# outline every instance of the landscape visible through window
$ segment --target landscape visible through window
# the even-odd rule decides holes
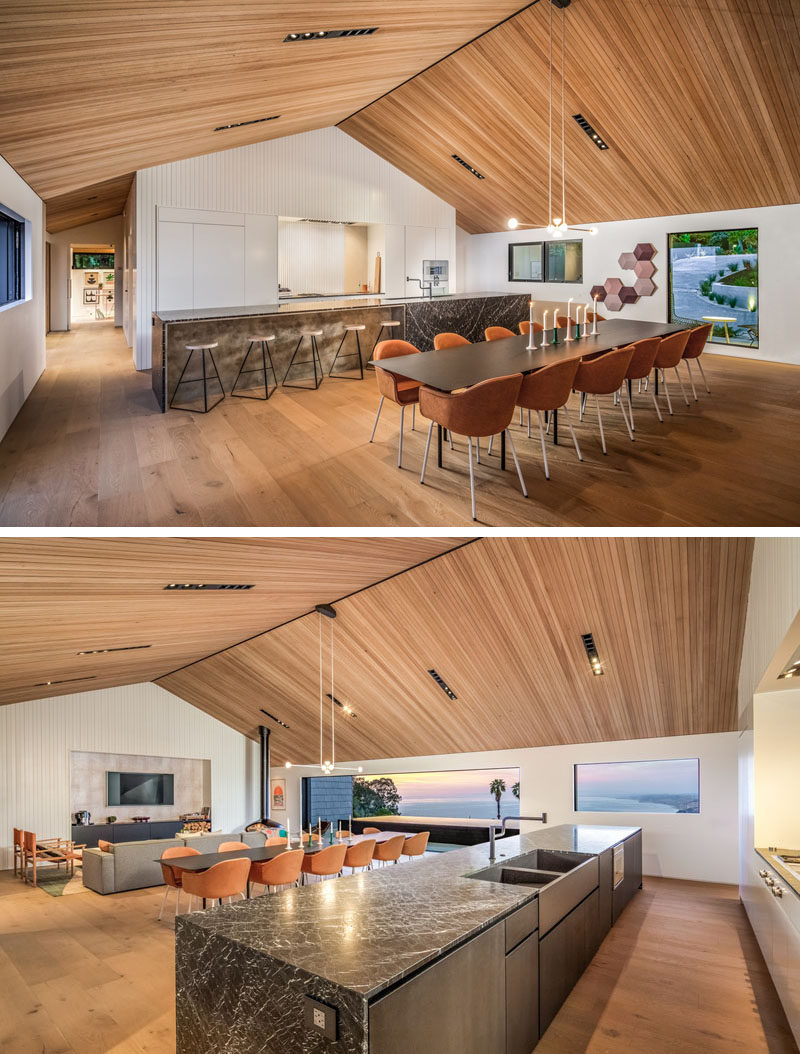
[[[607,812],[699,813],[699,758],[688,759],[581,764],[574,766],[575,791],[575,811]]]
[[[353,816],[396,815],[489,819],[499,817],[519,815],[519,768],[492,768],[486,769],[374,775],[357,777],[353,781]]]

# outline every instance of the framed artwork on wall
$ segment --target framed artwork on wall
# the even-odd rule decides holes
[[[709,321],[713,325],[710,341],[757,349],[759,342],[758,228],[676,233],[668,235],[668,322],[698,326]]]
[[[98,302],[98,290],[93,288],[84,288],[83,293],[83,300],[84,304],[94,304]]]
[[[285,811],[286,805],[285,784],[283,780],[277,779],[270,780],[271,788],[271,810],[276,811]]]

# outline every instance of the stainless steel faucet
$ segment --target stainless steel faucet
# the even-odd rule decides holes
[[[432,300],[433,288],[434,285],[439,285],[439,276],[435,275],[431,281],[425,282],[420,279],[407,276],[406,281],[409,282],[417,282],[420,286],[421,294],[424,298],[426,289],[429,297]]]
[[[502,822],[492,823],[489,828],[490,853],[489,858],[490,863],[495,862],[495,831],[500,828],[501,836],[505,833],[506,826],[508,822],[523,821],[532,821],[547,824],[547,813],[543,812],[540,816],[508,816],[503,818]]]

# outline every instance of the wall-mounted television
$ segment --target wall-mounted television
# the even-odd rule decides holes
[[[167,805],[174,805],[174,775],[170,773],[136,773],[107,771],[107,806]]]

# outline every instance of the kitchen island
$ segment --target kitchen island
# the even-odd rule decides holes
[[[363,363],[367,363],[384,319],[401,322],[391,331],[383,331],[383,340],[392,336],[407,340],[424,351],[433,349],[433,336],[440,331],[456,331],[472,341],[483,340],[483,329],[489,325],[504,325],[516,331],[518,322],[528,316],[528,294],[466,293],[438,297],[391,300],[379,297],[327,298],[300,298],[259,306],[190,309],[154,312],[152,320],[152,386],[161,410],[165,413],[187,358],[186,345],[217,341],[214,357],[225,391],[229,394],[248,347],[248,337],[266,332],[277,337],[270,347],[278,382],[282,381],[302,329],[323,330],[318,342],[322,367],[327,374],[347,325],[365,325],[360,337]],[[202,387],[198,384],[182,385],[180,403],[199,401]],[[304,381],[302,368],[292,371],[292,380]],[[343,352],[352,350],[350,337]]]
[[[414,1049],[415,1054],[520,1054],[531,1050],[641,880],[641,829],[563,825],[498,842],[496,863],[490,867],[486,844],[282,892],[235,905],[178,917],[176,929],[177,1050],[182,1054],[333,1052],[337,1054],[393,1054]],[[614,884],[614,864],[624,860],[624,876]]]

